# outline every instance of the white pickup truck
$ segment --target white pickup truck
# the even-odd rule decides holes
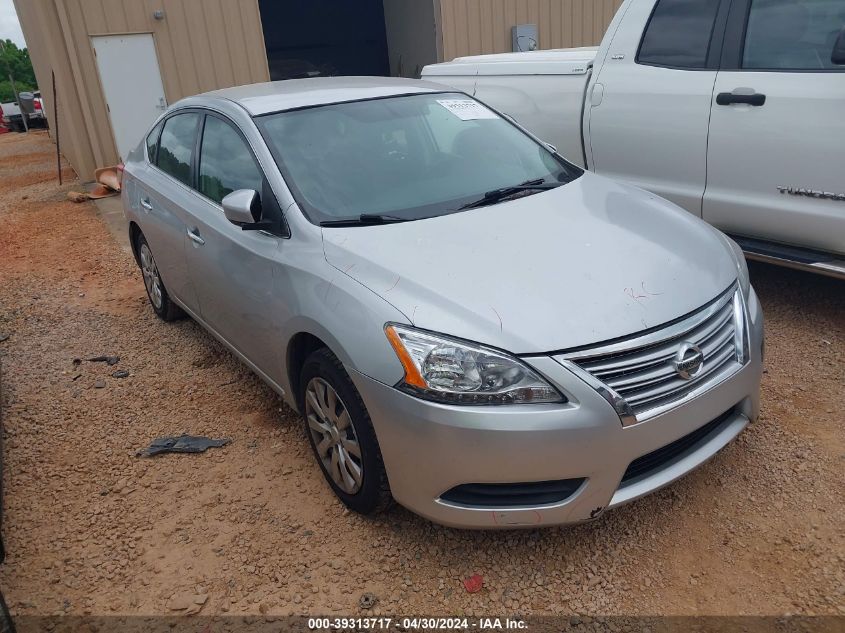
[[[598,173],[629,182],[668,199],[733,236],[750,257],[845,278],[845,0],[626,0],[618,11],[599,47],[465,57],[424,68],[423,78],[463,90],[517,121],[571,160]]]

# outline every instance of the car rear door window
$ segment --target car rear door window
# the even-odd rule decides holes
[[[705,68],[713,29],[721,0],[659,0],[646,28],[637,58],[638,63],[675,68]]]
[[[845,0],[752,0],[748,18],[742,66],[747,69],[788,70],[806,70],[845,69],[834,64],[831,59],[835,42],[845,23]]]
[[[148,159],[151,163],[155,164],[157,160],[157,152],[161,131],[163,126],[163,122],[161,122],[148,134],[146,141],[147,153]]]
[[[199,168],[199,191],[213,201],[220,203],[224,197],[235,190],[246,189],[262,192],[263,175],[256,163],[251,151],[243,138],[231,125],[216,117],[208,115],[206,119],[201,145]]]
[[[157,166],[163,171],[188,186],[192,185],[191,159],[196,142],[197,129],[200,115],[192,112],[173,116],[166,120],[160,139],[157,160]]]

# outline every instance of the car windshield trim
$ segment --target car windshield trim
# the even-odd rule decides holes
[[[504,187],[486,192],[482,197],[476,200],[465,204],[456,210],[460,211],[489,206],[503,202],[517,196],[521,197],[554,189],[566,183],[559,182],[548,182],[538,179],[533,181],[527,181],[517,185]]]
[[[394,217],[390,222],[419,220],[458,213],[503,202],[520,193],[521,186],[538,180],[548,184],[535,186],[538,190],[555,188],[581,177],[583,170],[557,154],[505,116],[468,95],[454,90],[404,93],[310,105],[261,114],[253,118],[301,212],[309,222],[318,226],[369,226],[388,222],[369,220],[369,216]],[[456,151],[459,139],[470,132],[476,136],[473,152]],[[469,116],[450,107],[455,103],[472,101],[478,106]],[[479,147],[492,135],[499,155],[491,157]],[[367,170],[378,177],[375,186],[366,178],[356,178],[356,171]],[[398,162],[382,167],[386,155],[396,155]],[[379,109],[361,108],[365,103],[379,103]],[[333,160],[325,160],[321,154],[333,154]],[[352,138],[363,150],[353,146]],[[334,133],[338,125],[343,133]],[[447,149],[443,139],[451,143]]]
[[[373,226],[408,222],[415,220],[386,215],[362,214],[357,218],[351,218],[332,220],[324,220],[320,222],[320,226],[325,227],[363,226]]]

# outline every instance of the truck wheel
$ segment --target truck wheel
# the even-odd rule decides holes
[[[157,316],[168,323],[182,317],[184,313],[170,298],[162,281],[150,248],[143,234],[139,234],[137,238],[136,250],[148,297],[151,305]]]
[[[301,375],[301,401],[309,441],[326,480],[336,495],[349,509],[364,515],[374,514],[389,507],[392,500],[379,446],[370,419],[360,395],[339,360],[326,347],[312,353],[305,361]]]

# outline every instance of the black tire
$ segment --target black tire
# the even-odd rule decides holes
[[[143,234],[139,233],[136,239],[136,252],[138,256],[138,263],[142,273],[147,294],[150,304],[157,316],[167,323],[181,318],[185,315],[183,310],[171,300],[158,271],[151,249]],[[147,257],[151,263],[151,268],[149,267]]]
[[[337,357],[326,347],[312,353],[306,360],[302,369],[300,383],[300,401],[306,433],[317,461],[327,482],[339,499],[351,510],[363,515],[374,515],[390,507],[392,498],[378,442],[368,413],[360,395]],[[343,439],[355,439],[360,449],[360,464],[362,468],[362,481],[358,490],[352,493],[343,490],[334,480],[320,454],[308,418],[308,405],[306,401],[309,386],[315,378],[326,382],[335,392],[340,401],[339,406],[348,412],[354,434]],[[329,450],[337,450],[336,446]]]
[[[0,592],[0,633],[16,633],[16,629],[10,613],[3,597],[2,592]]]

